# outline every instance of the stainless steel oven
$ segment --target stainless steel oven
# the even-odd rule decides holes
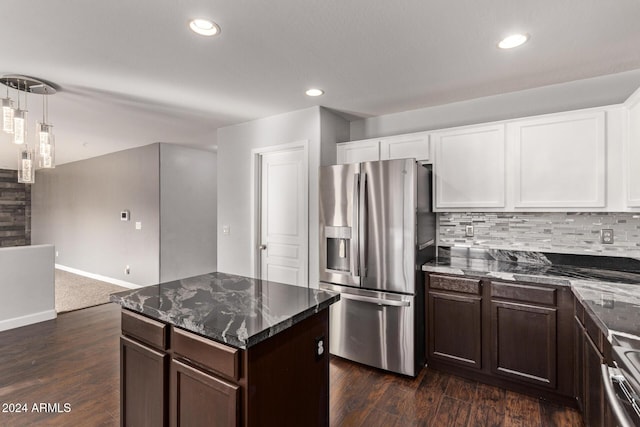
[[[610,367],[604,363],[602,366],[602,373],[606,396],[606,400],[610,408],[618,427],[640,427],[640,350],[619,346],[613,346],[613,356],[615,367]]]

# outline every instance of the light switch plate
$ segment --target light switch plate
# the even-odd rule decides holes
[[[228,225],[223,225],[222,229],[223,233],[223,235],[229,235],[230,233],[230,226]]]
[[[614,233],[613,229],[601,229],[600,240],[602,244],[613,244],[614,242]]]

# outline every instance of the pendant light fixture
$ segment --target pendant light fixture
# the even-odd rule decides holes
[[[43,95],[43,117],[42,122],[37,122],[37,134],[39,138],[38,145],[39,168],[55,168],[55,139],[52,130],[53,126],[48,123],[48,97]],[[47,88],[45,87],[44,91],[47,96]]]
[[[35,183],[35,160],[34,151],[31,147],[30,149],[26,143],[23,148],[22,146],[19,154],[18,177],[18,182],[21,183],[31,184]]]
[[[2,130],[6,133],[13,134],[13,127],[14,111],[12,99],[9,96],[9,86],[7,86],[6,93],[6,98],[2,98],[0,101],[2,108]]]
[[[2,110],[2,131],[12,135],[12,142],[20,146],[18,156],[18,182],[31,184],[35,182],[35,172],[36,166],[43,168],[55,168],[55,138],[52,131],[53,127],[49,121],[48,114],[48,96],[56,93],[57,89],[53,84],[27,76],[17,75],[6,75],[0,77],[0,82],[7,87],[7,97],[0,99]],[[35,141],[30,145],[36,149],[29,147],[27,128],[27,102],[28,94],[37,94],[43,96],[43,110],[42,121],[36,123]],[[17,103],[9,97],[9,88],[15,89],[17,93]],[[24,91],[24,109],[21,99]]]
[[[23,145],[26,141],[26,128],[27,112],[26,105],[27,101],[26,90],[25,93],[25,110],[21,109],[20,98],[20,80],[17,81],[18,97],[17,108],[14,112],[13,127],[13,143],[17,145]],[[26,89],[26,82],[25,87]]]

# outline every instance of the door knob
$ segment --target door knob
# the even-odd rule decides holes
[[[266,250],[267,247],[266,244],[261,244],[259,247],[260,250]]]

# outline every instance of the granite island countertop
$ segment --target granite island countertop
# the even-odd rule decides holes
[[[216,272],[127,291],[117,293],[110,295],[110,301],[118,304],[122,307],[228,345],[241,349],[246,349],[327,308],[340,299],[339,295],[331,292],[288,285],[240,276]]]
[[[439,248],[439,257],[423,265],[422,271],[449,274],[464,275],[482,278],[566,286],[571,287],[573,293],[586,308],[591,316],[610,340],[617,335],[640,341],[640,261],[634,259],[581,255],[552,254],[536,252],[498,250],[481,250],[462,248]]]

